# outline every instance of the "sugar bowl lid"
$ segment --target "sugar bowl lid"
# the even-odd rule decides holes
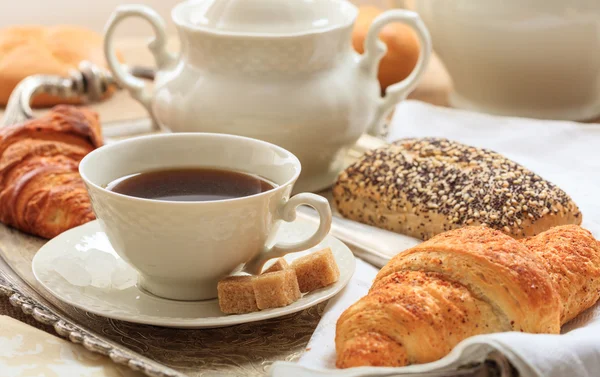
[[[346,0],[192,0],[177,5],[172,12],[173,20],[178,24],[185,27],[218,33],[229,34],[258,35],[289,35],[319,32],[350,25],[354,22],[357,14],[357,8]]]

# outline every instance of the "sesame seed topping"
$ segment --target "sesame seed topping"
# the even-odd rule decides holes
[[[519,234],[524,220],[535,221],[546,215],[579,211],[565,192],[527,169],[493,151],[468,146],[441,138],[423,138],[419,139],[402,139],[388,146],[367,152],[362,158],[340,174],[337,185],[348,189],[342,193],[350,199],[346,203],[367,195],[384,210],[408,212],[409,206],[414,214],[424,215],[430,212],[440,213],[453,224],[449,229],[475,223],[481,224],[510,233]]]

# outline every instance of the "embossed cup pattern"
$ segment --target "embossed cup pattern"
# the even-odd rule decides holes
[[[89,191],[94,198],[94,208],[101,225],[118,254],[139,272],[139,283],[141,287],[161,297],[183,298],[193,296],[216,297],[216,282],[260,252],[276,220],[269,211],[269,201],[277,202],[284,199],[282,194],[251,200],[235,206],[216,205],[211,208],[194,208],[194,206],[172,206],[168,203],[138,203],[129,201],[128,198],[114,198],[102,197],[103,193],[92,187]]]
[[[80,164],[80,172],[86,184],[93,208],[100,224],[116,252],[138,272],[138,286],[160,297],[183,300],[195,300],[215,298],[217,281],[248,262],[256,269],[267,259],[312,247],[323,239],[329,230],[331,213],[326,200],[313,194],[304,194],[290,199],[292,188],[300,172],[300,163],[290,152],[269,143],[238,136],[194,133],[190,134],[162,134],[131,139],[103,147],[89,154]],[[260,194],[229,200],[209,202],[174,202],[136,198],[112,192],[104,188],[109,182],[122,176],[147,170],[183,166],[202,166],[227,168],[257,174],[277,183],[276,188]],[[312,204],[321,214],[323,220],[317,232],[306,240],[297,244],[285,245],[271,245],[278,223],[295,210],[295,205]]]

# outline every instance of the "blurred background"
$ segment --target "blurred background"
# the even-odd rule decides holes
[[[11,25],[31,24],[33,23],[45,25],[68,24],[73,24],[89,28],[97,32],[102,32],[104,26],[113,10],[119,5],[125,3],[136,3],[145,4],[153,8],[166,19],[170,19],[169,15],[172,7],[181,1],[175,0],[137,0],[133,1],[113,0],[91,1],[59,0],[49,1],[29,0],[13,1],[8,5],[9,1],[2,1],[3,5],[0,5],[0,27]],[[132,20],[123,24],[119,31],[130,36],[139,36],[148,35],[149,27],[143,21]],[[170,31],[174,31],[174,25],[169,22]]]
[[[128,3],[135,3],[144,4],[152,7],[163,17],[168,20],[169,31],[174,32],[175,28],[170,19],[170,9],[182,0],[133,0],[129,1],[117,0],[87,1],[65,0],[42,1],[38,0],[23,0],[11,2],[4,0],[0,6],[0,27],[15,25],[36,23],[44,25],[67,24],[74,24],[86,27],[98,32],[102,31],[108,18],[117,5]],[[142,21],[132,20],[125,23],[119,28],[119,32],[128,36],[141,36],[148,35],[149,29],[148,25]],[[396,6],[410,5],[414,0],[354,0],[350,2],[360,5],[367,4],[385,8]]]
[[[509,0],[501,2],[494,0],[349,0],[361,8],[362,22],[357,22],[353,42],[356,50],[362,54],[362,43],[370,22],[382,11],[392,8],[403,8],[417,11],[429,29],[433,42],[434,54],[428,70],[414,93],[409,97],[434,104],[493,114],[558,120],[597,121],[600,117],[600,2],[596,0],[575,0],[568,2],[557,0]],[[175,36],[175,28],[170,16],[170,9],[182,0],[115,0],[93,1],[57,0],[52,1],[24,0],[9,2],[4,0],[0,6],[0,29],[15,25],[77,25],[101,34],[113,10],[120,4],[139,3],[150,6],[165,19],[168,33]],[[388,46],[388,55],[380,67],[380,79],[383,91],[388,86],[403,79],[412,68],[412,61],[417,55],[410,29],[390,25],[381,36]],[[132,19],[119,25],[116,32],[117,46],[128,64],[148,65],[152,60],[143,41],[152,35],[149,25],[140,19]],[[170,46],[174,51],[178,49],[177,38],[173,37]],[[378,11],[364,10],[365,6],[378,7]],[[134,104],[131,108],[140,108]]]

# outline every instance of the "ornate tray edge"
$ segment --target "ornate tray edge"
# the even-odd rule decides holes
[[[0,258],[0,296],[6,297],[13,306],[21,309],[25,314],[33,317],[36,321],[46,325],[52,326],[56,334],[74,343],[83,345],[89,351],[107,356],[115,363],[126,366],[132,370],[141,372],[150,377],[185,377],[185,375],[119,346],[85,329],[64,316],[47,304],[27,292],[28,287],[21,287],[25,284],[20,280],[2,258]]]

